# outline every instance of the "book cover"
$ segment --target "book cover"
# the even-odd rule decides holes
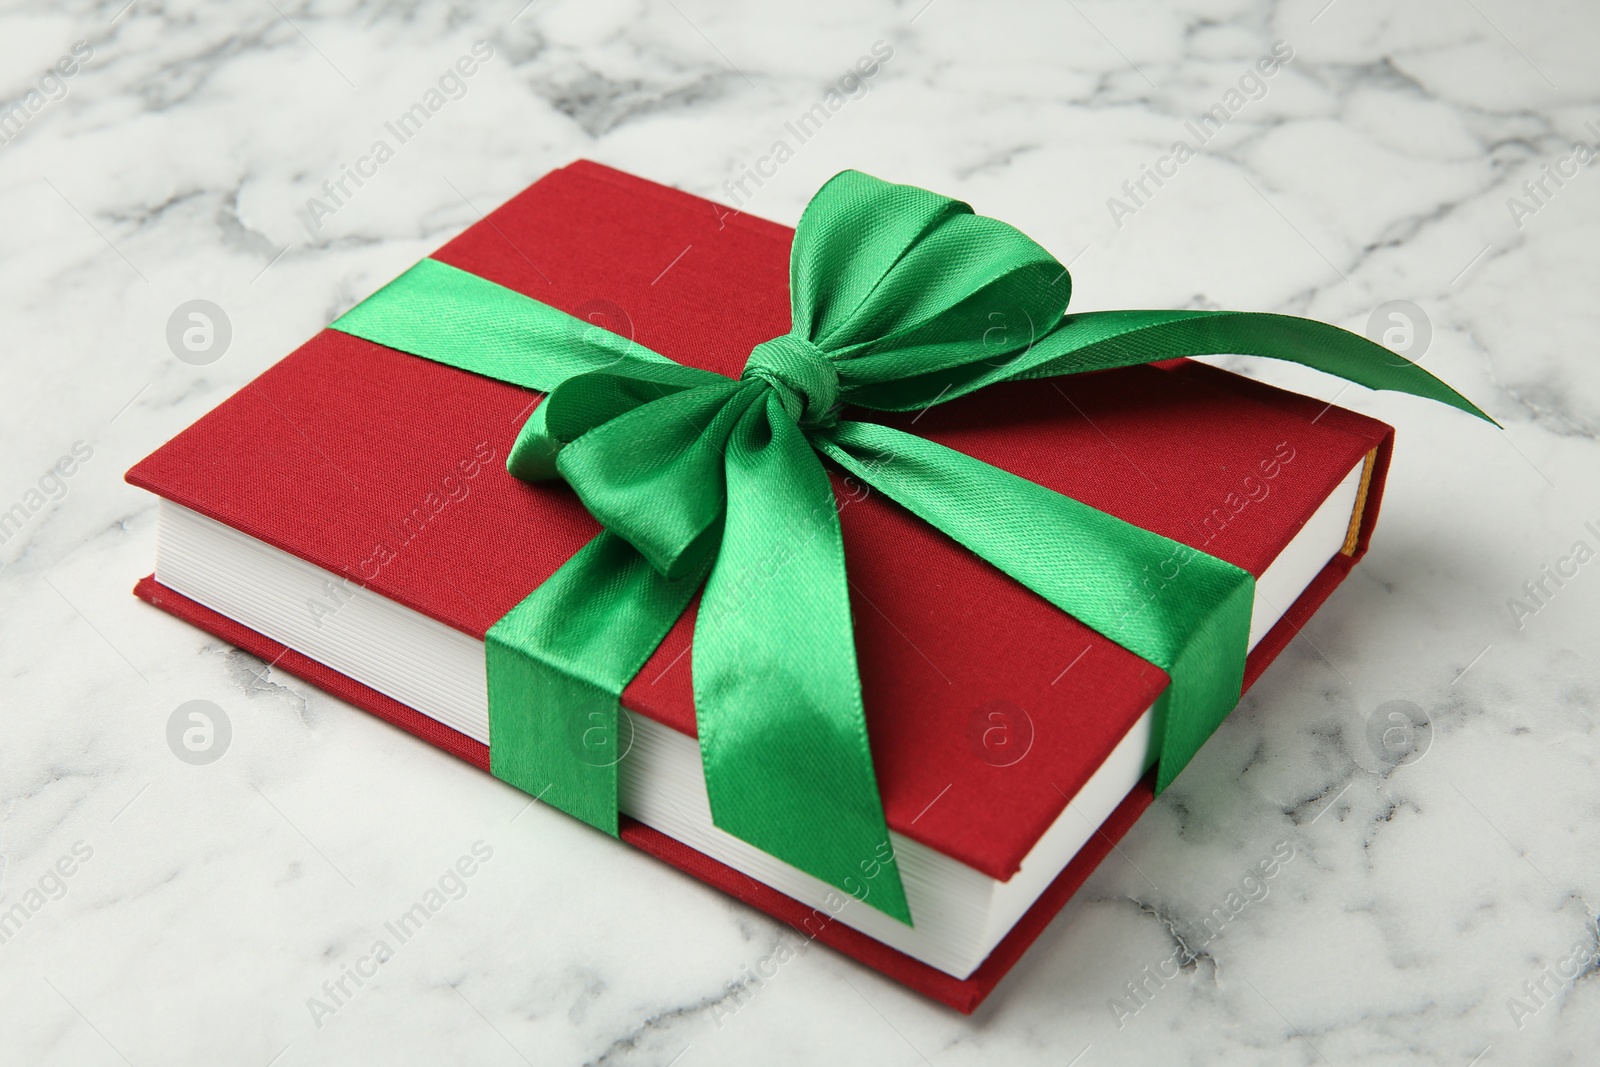
[[[518,482],[503,469],[508,448],[540,395],[380,347],[336,331],[323,331],[129,472],[129,481],[478,639],[600,529],[567,488]],[[1164,673],[1060,612],[894,504],[835,474],[874,767],[891,830],[1004,882],[1168,682]],[[1384,424],[1197,363],[1181,362],[996,386],[921,413],[877,417],[1261,574],[1339,482],[1360,465],[1363,491],[1345,544],[1249,656],[1246,683],[1254,681],[1365,550],[1380,500],[1392,433]],[[753,346],[788,329],[788,229],[595,164],[582,162],[547,175],[434,255],[688,364],[736,376]],[[1137,789],[977,970],[962,980],[908,958],[636,822],[623,838],[962,1011],[977,1004],[1150,800]],[[483,767],[484,745],[147,579],[140,596]],[[692,736],[692,606],[622,696],[628,709]],[[1027,734],[1024,756],[997,758],[986,731],[997,708]],[[338,589],[306,612],[338,611]]]

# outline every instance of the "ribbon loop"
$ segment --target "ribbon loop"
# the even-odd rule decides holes
[[[764,398],[764,389],[722,379],[720,383],[674,393],[639,406],[587,432],[562,449],[556,462],[559,475],[576,491],[590,513],[612,532],[633,545],[660,574],[674,580],[699,569],[714,545],[725,504],[724,455],[730,433],[746,411]]]
[[[831,426],[837,423],[840,388],[839,374],[827,354],[810,340],[791,333],[774,338],[753,347],[741,377],[746,380],[758,378],[772,387],[784,409],[797,424],[804,426]]]

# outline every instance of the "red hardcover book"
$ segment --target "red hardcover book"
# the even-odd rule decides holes
[[[484,769],[489,765],[468,668],[488,628],[600,530],[569,489],[512,479],[503,460],[539,395],[326,329],[128,472],[128,481],[163,497],[162,559],[135,591],[150,602]],[[892,947],[895,933],[855,908],[823,906],[777,874],[767,878],[712,837],[677,825],[643,777],[625,784],[623,839],[913,988],[965,1012],[977,1006],[1150,802],[1150,779],[1106,793],[1107,767],[1148,769],[1147,711],[1167,682],[1166,674],[1068,617],[908,513],[835,474],[871,747],[888,823],[897,840],[991,895],[992,914],[963,918],[954,896],[911,900],[920,927],[962,929],[960,949]],[[1245,685],[1253,682],[1363,554],[1377,515],[1393,432],[1382,423],[1197,363],[1180,362],[996,386],[916,415],[870,417],[927,437],[1250,570],[1280,602],[1259,600]],[[737,377],[752,346],[787,331],[789,229],[590,162],[552,172],[438,251],[434,257],[620,333],[683,363]],[[641,732],[642,762],[693,743],[691,607],[622,696]],[[439,661],[381,663],[361,646],[364,627],[399,626]],[[245,589],[239,576],[258,560],[284,587]],[[1091,827],[1064,844],[1071,802]],[[1025,877],[1045,888],[1007,893]]]

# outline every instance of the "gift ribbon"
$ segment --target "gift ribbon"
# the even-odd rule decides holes
[[[790,274],[792,331],[755,346],[739,380],[683,365],[517,292],[432,259],[423,261],[332,324],[334,328],[385,346],[548,394],[523,427],[507,462],[511,474],[530,481],[564,479],[605,529],[488,631],[486,650],[493,774],[614,836],[619,830],[620,695],[703,585],[693,638],[692,676],[700,749],[716,826],[907,923],[911,922],[874,775],[860,691],[838,514],[822,455],[936,527],[1076,619],[1169,673],[1170,684],[1157,703],[1158,791],[1170,783],[1239,700],[1255,584],[1249,572],[926,439],[846,416],[848,407],[904,413],[947,402],[994,383],[1080,373],[1194,355],[1236,353],[1292,360],[1373,388],[1410,392],[1489,418],[1436,377],[1373,342],[1323,323],[1288,316],[1217,311],[1118,311],[1065,315],[1071,284],[1065,267],[1019,231],[943,196],[846,170],[811,200],[794,234]]]

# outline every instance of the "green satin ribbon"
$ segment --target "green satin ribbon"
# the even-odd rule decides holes
[[[486,648],[493,774],[612,835],[618,834],[618,765],[631,739],[621,736],[620,694],[703,586],[693,639],[692,673],[700,748],[716,826],[903,921],[911,922],[876,783],[862,706],[837,505],[820,456],[826,456],[1091,628],[1168,672],[1172,681],[1157,705],[1158,789],[1167,786],[1239,700],[1255,584],[1248,572],[918,436],[844,416],[849,408],[908,412],[951,400],[996,382],[1080,373],[1196,354],[1240,353],[1292,360],[1373,388],[1409,392],[1488,417],[1432,374],[1365,339],[1322,323],[1280,315],[1198,311],[1120,311],[1065,315],[1071,282],[1064,267],[1016,229],[934,193],[847,171],[830,180],[810,202],[796,230],[791,259],[792,332],[756,346],[739,381],[682,365],[528,297],[434,260],[425,260],[335,322],[334,328],[405,352],[547,393],[517,438],[507,469],[523,480],[564,479],[606,529],[489,630]]]

